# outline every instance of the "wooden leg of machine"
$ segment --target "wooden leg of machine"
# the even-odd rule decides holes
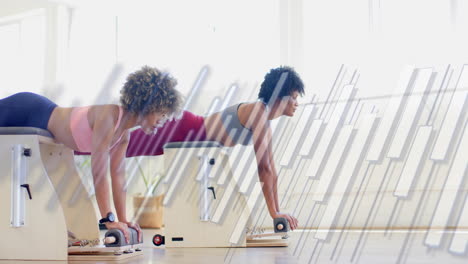
[[[50,180],[43,165],[39,143],[41,136],[35,135],[0,135],[0,142],[0,188],[0,233],[2,237],[0,241],[0,259],[5,260],[67,260],[67,228],[64,214],[53,184]]]

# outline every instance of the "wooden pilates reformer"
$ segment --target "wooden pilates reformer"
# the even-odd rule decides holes
[[[261,194],[261,185],[258,183],[254,185],[253,190],[248,196],[239,192],[239,179],[234,178],[231,168],[228,154],[218,142],[181,142],[166,144],[164,152],[165,174],[164,182],[166,189],[164,203],[165,208],[164,219],[165,226],[164,235],[156,234],[153,238],[153,244],[158,246],[164,244],[166,248],[183,247],[268,247],[288,246],[288,236],[289,226],[286,219],[280,218],[274,220],[275,232],[266,233],[261,230],[249,231],[248,226],[251,220],[251,216],[257,205],[258,199]]]
[[[0,233],[3,237],[0,241],[0,260],[116,260],[141,255],[140,245],[133,240],[129,245],[122,243],[122,237],[111,230],[112,235],[106,234],[107,244],[101,242],[97,219],[96,211],[76,169],[73,156],[73,151],[61,144],[57,144],[49,132],[41,129],[26,127],[0,127],[0,195]],[[69,238],[66,234],[73,234],[73,238]],[[114,244],[109,241],[115,239]]]

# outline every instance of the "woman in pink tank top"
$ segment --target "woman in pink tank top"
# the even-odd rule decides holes
[[[180,94],[175,88],[177,82],[173,77],[154,68],[146,66],[141,69],[129,75],[121,91],[120,105],[97,105],[81,107],[55,107],[50,116],[47,127],[57,141],[77,151],[91,152],[91,165],[97,202],[102,218],[100,222],[104,223],[108,229],[115,228],[122,230],[128,240],[129,236],[128,227],[136,228],[141,241],[141,231],[137,224],[129,222],[126,216],[126,192],[124,187],[125,179],[125,156],[129,140],[130,129],[139,126],[144,133],[151,134],[169,118],[181,113],[182,99]],[[111,178],[114,203],[118,221],[114,217],[109,200],[110,191],[107,176],[109,167]]]
[[[264,184],[262,189],[269,214],[273,218],[286,218],[292,231],[298,227],[298,221],[296,217],[290,214],[282,212],[279,203],[277,188],[278,176],[276,171],[272,145],[273,133],[270,127],[270,121],[281,116],[293,116],[298,106],[298,97],[304,95],[304,85],[301,78],[293,68],[286,66],[281,66],[270,70],[265,76],[260,88],[256,102],[236,104],[221,111],[209,115],[205,117],[184,111],[181,118],[166,123],[154,134],[145,133],[141,128],[132,132],[126,153],[126,157],[163,155],[165,144],[171,142],[202,141],[216,141],[225,146],[233,146],[237,144],[249,144],[253,145],[259,180]],[[282,82],[282,85],[277,85]]]

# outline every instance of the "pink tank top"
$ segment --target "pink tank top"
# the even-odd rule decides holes
[[[85,107],[76,107],[72,109],[70,120],[70,125],[72,136],[78,148],[77,151],[84,152],[92,152],[92,130],[89,124],[87,116],[90,106]],[[119,105],[119,116],[115,127],[114,132],[116,131],[120,123],[122,116],[123,112],[121,107]],[[111,147],[112,149],[121,139],[122,135]]]

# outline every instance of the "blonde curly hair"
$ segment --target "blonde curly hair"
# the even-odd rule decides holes
[[[122,107],[129,112],[145,116],[145,115],[157,112],[163,112],[169,115],[176,116],[181,112],[183,97],[175,88],[177,84],[177,80],[171,76],[167,72],[163,72],[154,67],[144,66],[141,69],[129,74],[123,87],[120,92],[121,95],[120,100]]]

